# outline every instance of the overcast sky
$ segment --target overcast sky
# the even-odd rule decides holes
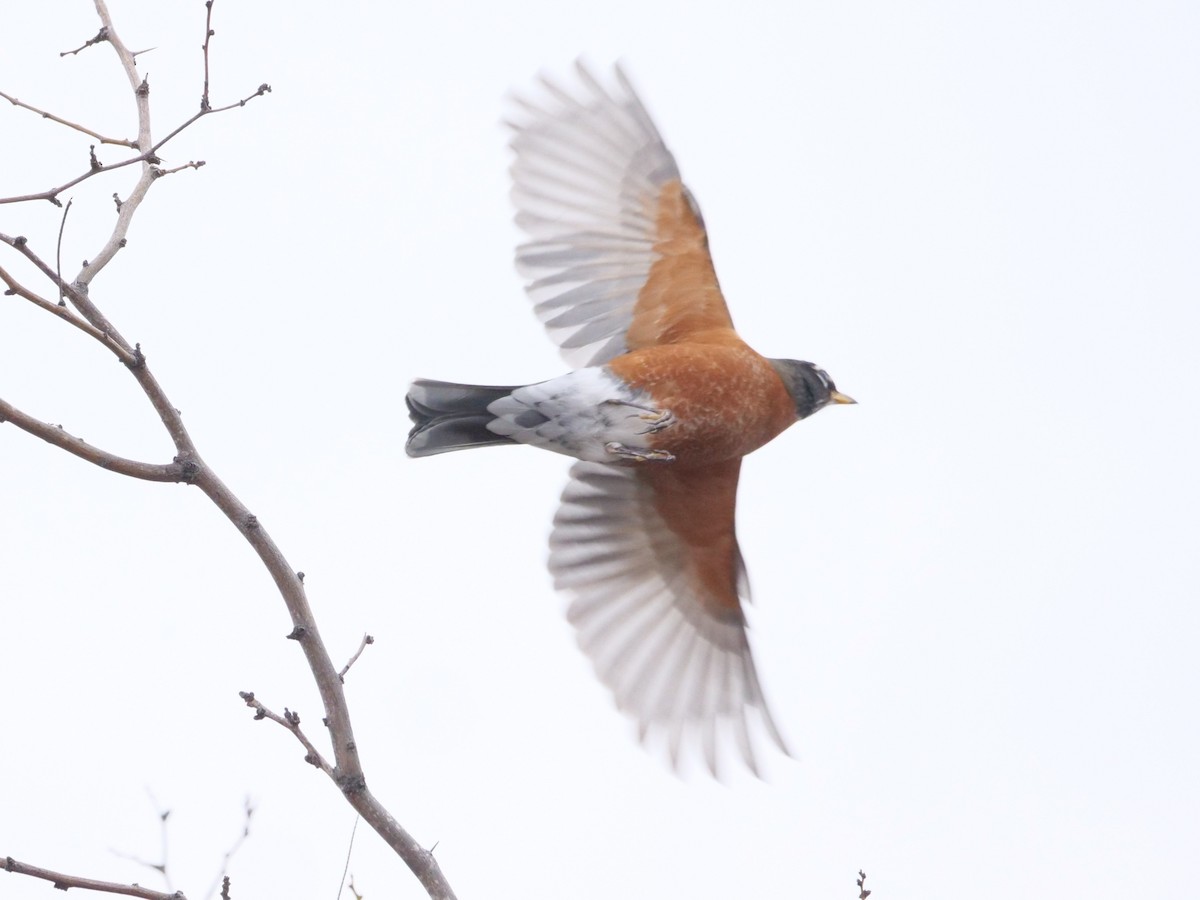
[[[208,163],[158,182],[91,296],[148,358],[209,462],[256,513],[306,580],[325,639],[340,664],[368,630],[377,640],[348,676],[348,693],[369,784],[397,818],[436,855],[460,898],[853,898],[859,867],[877,899],[1184,896],[1200,838],[1198,394],[1200,383],[1200,7],[1188,2],[808,3],[541,2],[410,4],[216,1],[212,100],[231,102],[269,81],[271,95],[198,124],[165,150],[166,164]],[[544,567],[546,539],[569,461],[524,447],[406,460],[404,386],[414,376],[506,384],[546,379],[564,370],[513,273],[504,97],[543,71],[564,73],[579,53],[601,68],[622,59],[705,212],[718,273],[741,334],[764,354],[815,360],[861,405],[821,412],[746,460],[737,523],[755,592],[751,634],[766,694],[798,758],[768,757],[765,778],[677,776],[638,743],[577,650]],[[108,475],[7,425],[0,427],[0,683],[4,699],[0,855],[94,877],[159,885],[158,876],[113,852],[158,860],[158,810],[170,809],[170,876],[192,900],[204,897],[240,827],[245,796],[256,805],[251,837],[230,865],[235,897],[335,897],[355,816],[289,735],[241,706],[240,689],[320,730],[321,707],[283,606],[247,545],[197,490]],[[169,462],[172,447],[132,378],[94,343],[16,297],[0,302],[0,397],[122,455]],[[89,2],[17,3],[0,4],[0,90],[105,132],[134,137],[134,105],[109,47],[59,59],[99,27]],[[149,74],[156,136],[193,113],[200,93],[204,4],[110,0],[119,31]],[[86,170],[89,139],[0,103],[0,196],[43,190]],[[104,243],[129,171],[77,187],[62,246],[69,274]],[[349,868],[366,897],[423,897],[420,886],[366,826],[359,828]],[[46,204],[0,207],[0,227],[52,257],[61,211]],[[0,897],[49,898],[49,884],[3,875]],[[37,283],[10,250],[0,264]]]

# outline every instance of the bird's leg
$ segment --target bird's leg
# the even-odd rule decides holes
[[[665,450],[657,450],[631,447],[616,441],[612,441],[605,444],[606,451],[620,459],[640,462],[651,461],[671,462],[675,460],[675,455]]]

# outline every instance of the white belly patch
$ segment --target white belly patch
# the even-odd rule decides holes
[[[656,407],[648,394],[632,390],[604,367],[592,367],[575,371],[548,381],[523,387],[488,405],[488,412],[497,417],[486,426],[490,431],[518,442],[544,448],[583,460],[598,462],[643,459],[670,459],[670,455],[648,449],[651,436],[672,422],[671,412]]]

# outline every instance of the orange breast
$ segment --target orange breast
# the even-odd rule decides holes
[[[732,330],[722,329],[695,335],[686,343],[660,345],[632,351],[609,362],[609,368],[629,385],[647,392],[659,409],[670,410],[676,421],[652,437],[652,447],[673,453],[677,466],[706,465],[739,458],[763,445],[796,421],[795,407],[778,375],[766,360],[738,338]]]

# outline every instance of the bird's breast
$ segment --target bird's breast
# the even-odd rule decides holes
[[[611,361],[607,367],[632,389],[651,397],[655,406],[672,414],[672,424],[650,436],[651,447],[671,453],[677,465],[705,465],[741,457],[765,444],[796,421],[795,406],[784,385],[767,360],[735,337],[720,342],[662,345],[630,352]]]

